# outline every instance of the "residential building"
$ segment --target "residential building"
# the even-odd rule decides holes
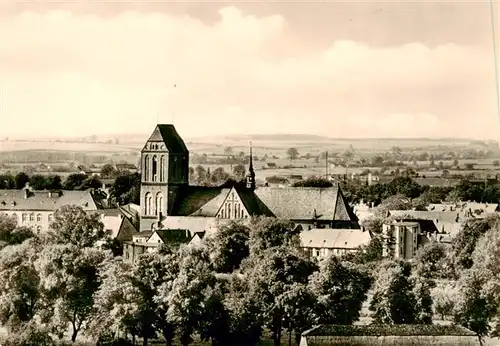
[[[383,257],[389,257],[395,259],[411,259],[415,257],[419,246],[419,240],[422,241],[420,228],[420,224],[417,222],[392,221],[383,225],[382,237]]]
[[[301,247],[310,257],[320,259],[328,257],[332,255],[340,256],[351,252],[355,252],[359,251],[361,246],[369,245],[371,238],[369,231],[348,229],[312,229],[303,231],[300,234]]]
[[[134,235],[138,233],[133,223],[133,222],[121,208],[116,208],[114,209],[106,209],[99,211],[104,228],[105,233],[112,238],[114,238],[121,242],[128,241],[132,240]]]
[[[358,220],[338,186],[332,188],[256,187],[251,148],[250,149],[248,174],[245,184],[224,185],[215,187],[197,186],[189,185],[189,151],[173,125],[159,124],[154,130],[141,151],[141,181],[140,204],[141,212],[140,231],[152,231],[157,223],[159,229],[184,229],[192,232],[210,232],[216,230],[219,224],[234,220],[247,221],[254,216],[267,216],[290,220],[306,229],[317,228],[330,228],[359,229]]]
[[[125,261],[134,262],[142,254],[157,251],[160,246],[167,245],[177,247],[183,244],[187,244],[193,238],[188,230],[179,230],[169,229],[167,230],[161,230],[145,231],[134,235],[132,239],[124,242],[123,255]]]
[[[99,195],[94,195],[91,190],[81,191],[35,191],[27,183],[26,187],[20,190],[0,190],[0,213],[14,217],[19,225],[29,227],[37,234],[48,231],[53,220],[55,211],[65,205],[73,205],[78,206],[89,212],[94,212],[102,209],[102,204]]]

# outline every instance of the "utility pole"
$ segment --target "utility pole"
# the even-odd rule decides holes
[[[326,152],[325,158],[326,156],[325,163],[325,179],[328,180],[328,149]]]

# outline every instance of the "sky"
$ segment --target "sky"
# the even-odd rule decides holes
[[[0,0],[0,136],[74,136],[151,132],[156,123],[174,123],[179,132],[188,137],[237,134],[302,133],[346,138],[379,137],[456,137],[500,139],[500,122],[497,107],[490,5],[488,1],[368,1],[334,2],[254,1],[250,2],[136,1],[26,1]],[[500,42],[500,6],[496,2],[496,37]]]

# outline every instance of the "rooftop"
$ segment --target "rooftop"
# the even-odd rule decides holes
[[[54,192],[46,191],[34,191],[26,188],[19,190],[0,190],[0,210],[18,211],[54,211],[65,205],[74,205],[82,207],[85,211],[94,211],[98,209],[98,204],[89,190],[83,191],[68,191],[66,190]]]
[[[366,245],[370,242],[371,238],[369,232],[360,230],[346,229],[311,229],[300,233],[301,244],[303,247],[318,248],[356,249],[361,246]]]
[[[302,336],[476,336],[475,333],[461,326],[455,325],[393,325],[385,324],[377,325],[374,324],[370,325],[321,325],[313,328],[303,333]]]

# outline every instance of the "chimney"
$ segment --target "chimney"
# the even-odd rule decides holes
[[[25,188],[24,191],[24,198],[27,199],[29,198],[29,191],[30,193],[29,189]]]
[[[52,191],[49,191],[48,193],[48,197],[51,198],[52,198]]]

